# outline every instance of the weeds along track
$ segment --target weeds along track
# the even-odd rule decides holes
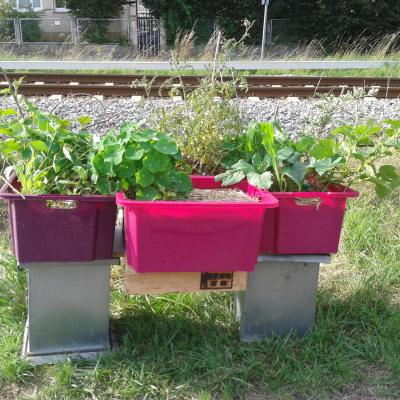
[[[196,88],[199,84],[200,76],[182,76],[181,78],[168,76],[138,75],[93,74],[33,73],[23,74],[19,73],[9,73],[8,78],[12,81],[25,77],[18,93],[28,96],[38,96],[84,94],[121,97],[140,96],[168,97],[172,88],[177,96],[180,92],[181,80],[187,92]],[[361,87],[367,90],[373,89],[377,90],[375,96],[381,98],[396,98],[400,96],[400,78],[394,78],[320,77],[304,76],[247,76],[247,89],[237,88],[238,97],[280,98],[285,97],[312,97],[317,94],[329,94],[340,95],[352,90],[356,87]],[[8,87],[8,83],[3,79],[0,83],[0,90]],[[232,78],[224,77],[227,81]]]

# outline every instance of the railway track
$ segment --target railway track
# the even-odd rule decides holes
[[[8,78],[12,81],[24,77],[23,83],[19,89],[19,93],[28,96],[39,96],[81,94],[128,97],[133,96],[157,96],[167,97],[172,87],[179,87],[180,83],[179,79],[168,76],[156,76],[153,80],[153,76],[137,75],[91,74],[31,73],[26,74],[16,73],[9,73]],[[247,90],[238,89],[238,96],[243,97],[275,98],[286,97],[311,97],[317,94],[329,93],[340,95],[356,87],[362,87],[368,90],[374,88],[377,92],[376,97],[383,98],[396,98],[400,96],[400,79],[339,77],[285,76],[246,76],[248,86]],[[201,77],[197,76],[182,76],[182,83],[188,91],[196,88]],[[0,90],[8,86],[7,81],[1,81]],[[150,86],[145,83],[145,79],[152,82]],[[231,80],[228,76],[224,80]]]

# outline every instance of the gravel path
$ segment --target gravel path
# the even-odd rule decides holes
[[[328,101],[321,99],[264,99],[260,101],[242,100],[235,100],[238,104],[243,117],[247,121],[267,121],[276,117],[286,131],[292,134],[301,131],[313,131],[313,127],[319,125],[324,116],[331,113],[332,117],[326,129],[339,124],[353,123],[356,119],[361,122],[371,119],[381,120],[387,118],[400,119],[400,99],[380,99],[370,98],[355,100],[349,100],[338,98],[334,98]],[[73,119],[81,115],[91,115],[93,123],[101,123],[90,129],[101,134],[116,128],[125,121],[134,121],[145,124],[148,117],[154,108],[160,107],[169,108],[178,104],[170,99],[156,99],[136,101],[130,98],[107,98],[101,101],[91,97],[80,97],[66,98],[63,102],[45,97],[31,98],[43,111],[48,112],[54,109],[55,113],[65,118]],[[13,103],[11,97],[0,97],[0,108],[12,107]]]

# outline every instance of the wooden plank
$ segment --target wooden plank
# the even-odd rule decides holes
[[[202,292],[241,291],[246,290],[247,284],[247,272],[233,272],[232,281],[230,281],[233,287],[217,289],[201,289],[201,272],[195,272],[161,273],[152,273],[138,274],[131,268],[127,266],[125,276],[125,284],[126,292],[131,295],[140,295],[147,294],[152,295],[176,292]]]

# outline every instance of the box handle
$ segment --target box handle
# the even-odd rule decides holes
[[[48,208],[52,209],[65,210],[73,210],[77,208],[78,206],[78,201],[74,200],[47,200],[46,204]]]
[[[308,198],[295,198],[295,201],[296,205],[301,206],[314,206],[318,210],[322,201],[321,197],[310,197]]]

